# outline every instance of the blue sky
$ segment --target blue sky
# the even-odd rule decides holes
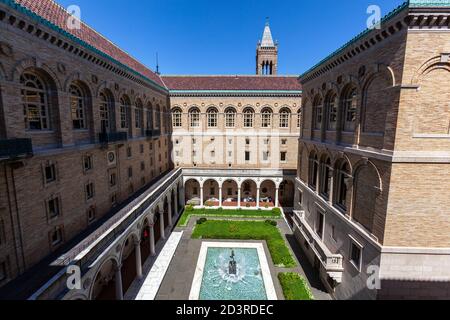
[[[274,38],[279,41],[279,74],[299,75],[366,28],[366,21],[369,16],[366,12],[369,5],[375,4],[381,8],[383,16],[401,4],[402,0],[274,0],[103,0],[56,0],[64,7],[75,4],[81,7],[82,20],[149,67],[155,70],[155,54],[159,53],[160,68],[163,74],[255,74],[255,53],[257,41],[261,39],[266,17],[270,17],[270,24]]]

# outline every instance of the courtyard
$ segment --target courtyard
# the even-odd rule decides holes
[[[146,300],[152,298],[156,300],[184,300],[195,299],[195,290],[199,291],[202,284],[202,274],[198,271],[203,268],[202,254],[206,246],[228,248],[261,248],[260,258],[262,274],[265,281],[271,283],[271,289],[266,288],[268,300],[282,300],[286,299],[299,300],[327,300],[332,299],[323,287],[316,272],[311,268],[306,259],[298,248],[291,230],[279,209],[274,209],[270,211],[194,209],[188,206],[171,235],[159,254],[160,258],[149,261],[144,265],[143,277],[134,281],[124,298],[131,300]],[[217,286],[230,284],[219,279]],[[234,298],[246,300],[245,295]],[[243,280],[244,289],[247,282]],[[267,270],[263,267],[267,263]],[[154,280],[159,277],[160,282]]]

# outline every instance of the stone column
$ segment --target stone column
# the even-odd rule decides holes
[[[241,206],[241,188],[242,187],[238,186],[238,208],[242,207]]]
[[[222,201],[223,203],[222,194],[222,187],[219,187],[219,207],[222,207]]]
[[[122,284],[121,267],[123,266],[119,265],[117,265],[115,271],[115,287],[116,299],[119,300],[123,300],[123,289]]]
[[[203,186],[200,186],[200,206],[203,207],[204,205],[204,201],[203,196],[204,198],[203,191]]]
[[[165,239],[164,221],[164,215],[163,213],[159,213],[160,217],[160,226],[161,238],[164,239]]]
[[[334,180],[335,182],[334,175],[334,169],[330,168],[329,174],[331,175],[330,184],[329,204],[331,205],[333,204],[334,194]]]
[[[140,245],[140,241],[135,241],[134,244],[135,248],[136,266],[136,270],[137,278],[140,279],[142,278],[142,263]]]
[[[178,194],[176,191],[174,196],[175,202],[175,213],[177,217],[179,213],[179,203]]]
[[[275,207],[279,207],[279,187],[276,188],[275,201]]]
[[[152,223],[150,226],[150,254],[151,256],[155,256],[156,255],[155,248],[155,239],[154,230],[154,226]]]
[[[168,225],[171,226],[172,226],[172,203],[171,198],[168,202]]]
[[[260,208],[260,187],[257,187],[257,191],[256,206],[258,208]]]

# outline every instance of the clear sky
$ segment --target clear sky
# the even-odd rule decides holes
[[[159,55],[160,69],[163,74],[255,74],[256,43],[262,36],[266,17],[270,17],[270,24],[274,39],[279,41],[279,73],[297,75],[305,71],[365,29],[367,20],[369,16],[366,12],[369,5],[379,5],[383,16],[401,4],[401,0],[218,0],[57,0],[62,6],[77,5],[81,8],[81,19],[154,71],[157,51]]]

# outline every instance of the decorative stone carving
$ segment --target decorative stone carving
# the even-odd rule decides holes
[[[0,54],[1,54],[8,57],[12,57],[13,53],[13,49],[11,45],[5,42],[0,42]]]
[[[58,72],[60,72],[62,74],[66,74],[66,66],[62,63],[57,63],[57,68]]]
[[[97,84],[98,82],[99,81],[97,76],[96,75],[92,75],[92,80],[91,78],[92,82],[92,83]]]

